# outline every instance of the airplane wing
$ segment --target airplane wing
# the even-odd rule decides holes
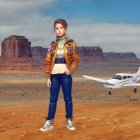
[[[133,87],[140,86],[140,83],[134,83],[130,84],[124,84],[123,87]]]
[[[106,80],[94,77],[85,75],[82,76],[85,78],[90,79],[98,82],[103,84],[106,83]]]

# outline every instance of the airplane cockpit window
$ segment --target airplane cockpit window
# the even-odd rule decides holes
[[[115,79],[122,80],[122,76],[118,75],[116,75],[112,78]]]
[[[119,75],[114,75],[113,79],[117,79],[117,76]]]
[[[116,75],[114,75],[112,79],[115,79]]]
[[[118,79],[121,80],[122,80],[122,77],[118,75]]]

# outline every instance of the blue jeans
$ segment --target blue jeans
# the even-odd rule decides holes
[[[56,110],[58,97],[60,89],[60,86],[62,86],[62,89],[65,103],[66,117],[67,118],[73,119],[72,118],[73,107],[72,98],[72,79],[71,75],[68,75],[65,73],[61,74],[51,74],[51,82],[52,86],[50,88],[50,101],[49,106],[48,117],[46,117],[46,120],[49,120],[54,119],[55,114]]]

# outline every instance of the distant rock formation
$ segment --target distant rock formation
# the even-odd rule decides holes
[[[27,56],[28,57],[32,57],[31,50],[31,42],[27,41],[29,40],[27,39],[23,36],[11,35],[13,36],[10,36],[2,41],[1,48],[2,46],[1,56],[4,57],[23,57]]]
[[[97,46],[85,47],[87,46],[80,46],[79,49],[80,56],[99,56],[103,57],[103,53],[101,48]]]
[[[103,54],[105,58],[106,57],[110,62],[131,62],[138,61],[140,60],[136,57],[135,53],[131,52],[120,53],[114,52],[108,52]]]
[[[30,57],[10,57],[12,58],[8,57],[0,57],[0,70],[27,70],[31,71],[32,70],[39,70],[43,69],[42,65],[40,65],[37,61]]]
[[[92,63],[100,61],[101,63],[101,61],[104,62],[108,60],[103,56],[102,48],[101,50],[101,48],[97,46],[89,47],[84,46],[80,46],[79,48],[79,52],[81,60],[81,62],[83,61],[90,62],[94,62]],[[47,49],[40,46],[36,46],[31,48],[32,52],[32,57],[36,60],[42,64],[44,64],[45,57],[46,55]]]
[[[0,70],[43,70],[44,68],[44,62],[47,50],[47,48],[44,48],[40,46],[32,47],[31,46],[31,42],[27,41],[29,40],[23,36],[11,35],[2,41],[1,47],[0,66]],[[101,47],[97,46],[79,46],[80,62],[80,66],[86,66],[87,64],[92,67],[95,63],[112,63],[116,62],[120,63],[125,62],[140,62],[140,58],[139,60],[134,53],[113,53],[115,52],[104,53]]]
[[[110,62],[139,62],[140,60],[136,57],[135,53],[128,53],[130,52],[122,53],[110,52],[104,53],[101,47],[97,46],[90,46],[92,47],[86,46],[79,46],[79,51],[81,62],[81,63],[85,62],[87,63]],[[47,49],[40,46],[36,46],[31,48],[32,52],[32,57],[36,60],[41,64],[44,64],[44,60],[46,55]]]
[[[1,48],[0,65],[0,70],[38,70],[42,69],[42,65],[37,61],[33,58],[32,57],[31,46],[31,42],[27,41],[29,40],[23,36],[12,35],[2,41]]]
[[[47,48],[44,48],[40,46],[34,46],[36,47],[32,47],[31,50],[33,59],[37,60],[39,63],[44,64],[45,56],[46,56]]]
[[[84,63],[92,63],[90,64],[98,62],[97,63],[99,62],[100,63],[108,62],[107,58],[104,57],[102,49],[98,46],[89,46],[91,47],[87,46],[79,46],[80,61],[80,62],[83,66]]]

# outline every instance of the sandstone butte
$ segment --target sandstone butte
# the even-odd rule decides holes
[[[0,66],[0,70],[36,70],[41,68],[40,64],[35,60],[32,57],[31,47],[31,43],[28,39],[23,36],[11,35],[3,40],[1,44],[1,49]]]
[[[47,49],[42,47],[40,46],[31,47],[31,42],[24,36],[15,35],[11,35],[3,40],[1,44],[1,48],[0,65],[0,70],[43,70],[44,62],[46,54]],[[138,60],[135,54],[131,52],[117,53],[118,52],[109,53],[105,53],[103,52],[101,47],[99,46],[79,46],[79,52],[81,60],[80,62],[80,66],[87,64],[94,63],[98,63],[125,62],[130,62],[128,61],[135,62],[140,62],[139,58]]]

